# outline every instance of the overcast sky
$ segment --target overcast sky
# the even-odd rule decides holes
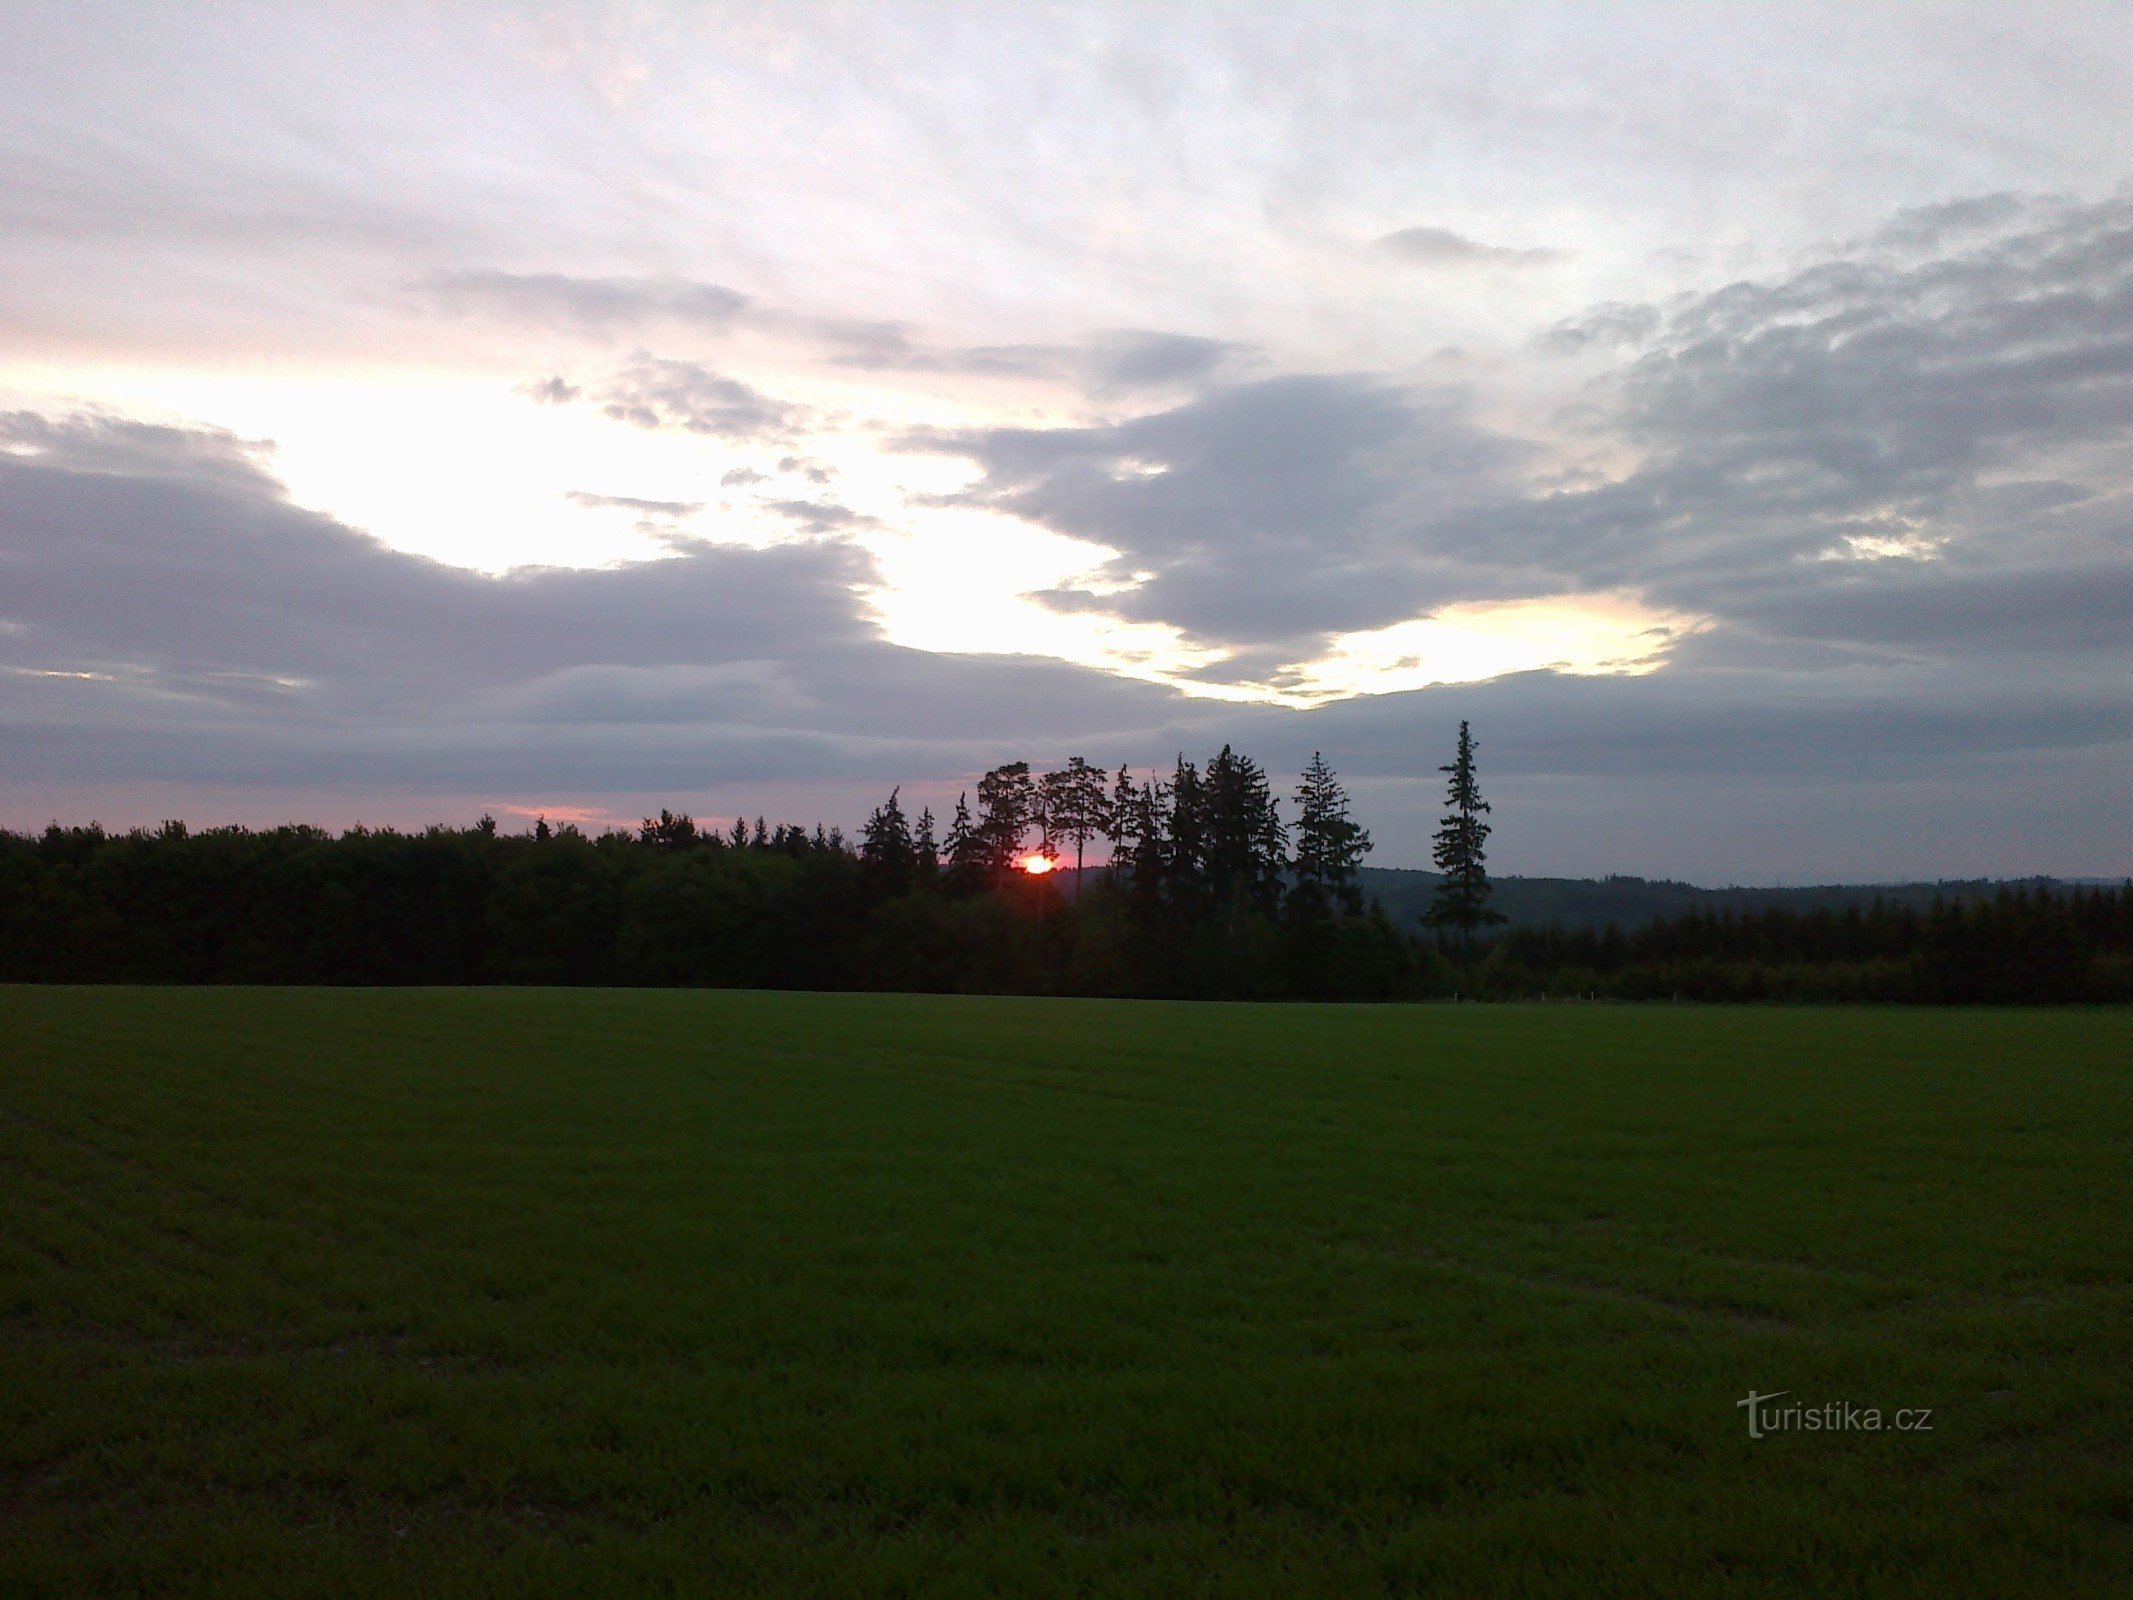
[[[2133,14],[2111,5],[1801,5],[1774,5],[0,6],[0,825],[244,821],[627,820],[654,806],[854,824],[893,785],[939,808],[996,761],[1162,764],[1233,742],[1289,777],[1316,748],[1349,780],[1382,865],[1424,865],[1458,719],[1474,722],[1499,871],[1761,882],[2133,871]]]

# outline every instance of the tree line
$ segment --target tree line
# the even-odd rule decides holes
[[[1284,823],[1265,769],[1227,746],[1202,764],[1180,757],[1168,774],[1109,773],[1078,757],[1054,773],[1011,762],[984,774],[942,827],[928,809],[910,818],[895,790],[850,840],[837,829],[736,819],[729,827],[666,809],[634,829],[588,834],[567,823],[504,835],[490,817],[466,829],[188,829],[180,822],[120,835],[55,825],[40,837],[0,834],[0,980],[401,984],[622,984],[1201,997],[1389,999],[1415,993],[1418,947],[1357,893],[1354,869],[1371,845],[1331,767],[1316,756],[1298,784],[1294,829]],[[1108,865],[1086,867],[1097,841],[1109,846]]]
[[[636,828],[589,834],[567,823],[506,835],[487,816],[470,829],[187,829],[181,822],[123,834],[55,824],[40,836],[0,833],[0,981],[385,984],[613,984],[1269,999],[1570,998],[1745,1000],[2040,1001],[2133,999],[2133,887],[2057,894],[2025,889],[1931,907],[1681,916],[1632,930],[1494,929],[1474,740],[1462,722],[1432,856],[1441,876],[1421,928],[1402,931],[1357,886],[1370,840],[1333,768],[1317,754],[1298,779],[1285,821],[1266,770],[1232,748],[1143,777],[1074,759],[1052,772],[1014,761],[983,774],[942,823],[928,808],[911,817],[894,790],[851,839],[836,829],[738,818],[726,826],[665,809]]]

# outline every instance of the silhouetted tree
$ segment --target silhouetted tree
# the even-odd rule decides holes
[[[1369,836],[1349,815],[1349,798],[1321,753],[1315,751],[1295,795],[1300,814],[1295,835],[1296,849],[1293,867],[1296,883],[1291,900],[1301,898],[1306,915],[1335,907],[1355,915],[1363,907],[1355,876],[1363,855],[1373,848]]]
[[[932,886],[939,875],[940,851],[936,836],[936,822],[929,806],[922,810],[916,834],[913,841],[917,882],[922,886]]]
[[[1470,974],[1476,930],[1482,925],[1503,922],[1503,916],[1486,905],[1491,889],[1485,869],[1485,842],[1492,828],[1480,819],[1492,809],[1481,797],[1476,776],[1475,749],[1466,720],[1460,722],[1455,762],[1437,769],[1449,775],[1446,803],[1448,810],[1434,839],[1432,862],[1443,876],[1425,920],[1432,926],[1459,930],[1463,966]]]
[[[1107,831],[1109,806],[1103,769],[1089,765],[1082,756],[1071,757],[1063,770],[1045,774],[1041,786],[1047,840],[1069,841],[1074,845],[1076,895],[1078,899],[1087,841]]]
[[[913,885],[917,866],[917,853],[905,815],[900,806],[900,787],[870,815],[862,833],[860,856],[870,888],[882,898],[907,893]]]
[[[985,863],[994,881],[1001,881],[1013,868],[1025,834],[1037,815],[1036,795],[1028,763],[1019,761],[989,770],[978,783],[979,820],[976,833],[983,846]]]
[[[1282,876],[1287,864],[1287,836],[1265,774],[1256,762],[1226,746],[1209,763],[1199,787],[1205,873],[1214,894],[1226,903],[1240,894],[1254,906],[1269,914],[1279,907]]]
[[[1176,760],[1162,815],[1168,833],[1163,842],[1161,879],[1166,901],[1191,910],[1208,898],[1206,799],[1199,772],[1181,753]]]
[[[662,807],[658,820],[643,818],[640,830],[640,840],[645,845],[664,852],[669,852],[694,847],[700,840],[692,818],[686,813],[677,815]]]
[[[951,895],[964,898],[981,892],[990,880],[990,865],[987,843],[973,824],[966,794],[960,793],[945,842],[946,866],[946,885]]]

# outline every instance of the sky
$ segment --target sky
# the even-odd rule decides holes
[[[1497,872],[1759,883],[2133,872],[2133,14],[2111,5],[1786,5],[0,5],[0,825],[218,823],[630,822],[652,808],[854,825],[893,788],[939,812],[999,761],[1157,766],[1234,743],[1286,790],[1315,749],[1343,775],[1384,866],[1424,866],[1459,720],[1474,726]]]

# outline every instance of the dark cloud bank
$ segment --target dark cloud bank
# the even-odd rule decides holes
[[[1150,583],[1120,598],[1050,597],[1173,622],[1267,662],[1297,658],[1328,633],[1392,622],[1448,601],[1628,587],[1713,620],[1660,674],[1635,681],[1526,676],[1298,711],[1221,705],[1051,662],[933,656],[880,642],[853,591],[870,573],[830,507],[793,502],[810,542],[761,551],[694,543],[672,559],[607,571],[526,571],[489,579],[407,556],[288,502],[257,449],[231,437],[97,418],[10,417],[0,441],[0,712],[9,821],[29,824],[43,794],[153,783],[658,798],[741,784],[947,782],[1009,755],[1151,761],[1233,739],[1283,769],[1322,747],[1353,780],[1389,864],[1420,864],[1452,723],[1474,717],[1499,808],[1501,858],[1514,869],[1672,871],[1704,877],[2124,870],[2133,725],[2133,208],[1999,200],[1906,217],[1833,262],[1661,306],[1605,307],[1555,332],[1557,347],[1620,352],[1570,423],[1635,461],[1606,482],[1545,483],[1542,452],[1479,426],[1464,396],[1355,374],[1237,379],[1227,346],[1121,335],[1094,383],[1187,389],[1170,407],[1108,427],[925,435],[907,446],[967,456],[983,474],[966,499],[1113,545]],[[687,363],[641,357],[588,397],[651,424],[774,439],[794,421],[781,403]],[[517,298],[523,312],[618,327],[641,312],[713,325],[750,312],[698,287],[472,278],[463,293]],[[899,329],[851,327],[841,353],[889,362],[914,348]]]

